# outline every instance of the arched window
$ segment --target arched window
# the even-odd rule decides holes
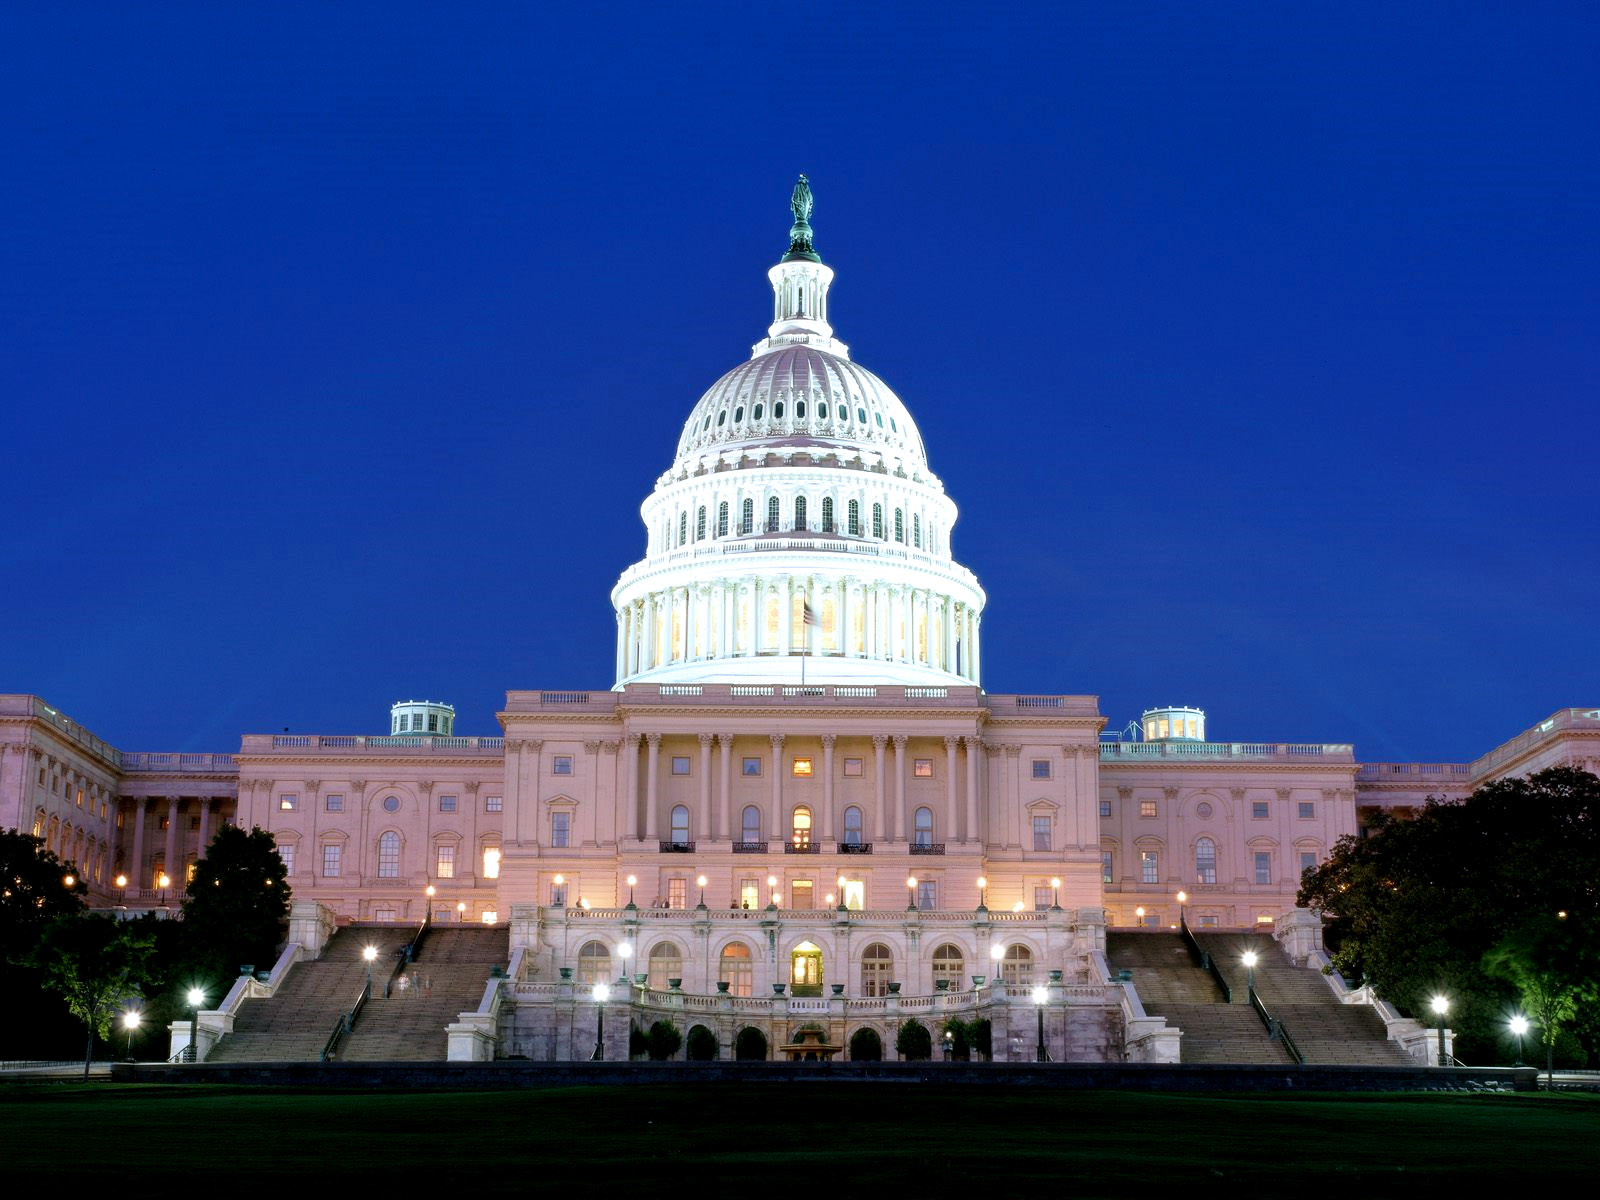
[[[862,810],[855,806],[848,806],[844,813],[844,842],[848,845],[860,845],[862,841]]]
[[[777,497],[772,497],[768,499],[767,512],[767,532],[777,532],[779,528],[780,514],[780,503]]]
[[[671,810],[670,835],[670,841],[677,845],[687,845],[689,841],[689,811],[687,807],[682,805],[677,805]]]
[[[808,521],[807,500],[804,496],[795,498],[794,507],[794,530],[803,532],[807,527]]]
[[[716,536],[720,538],[728,536],[729,528],[729,504],[725,501],[720,503],[718,510],[718,516],[716,530]]]
[[[914,815],[914,837],[913,844],[918,847],[930,847],[933,843],[933,814],[931,809],[927,807],[918,807]]]
[[[826,421],[828,417],[828,405],[824,402],[819,402],[818,407],[818,416],[820,420]]]
[[[610,981],[610,954],[608,949],[602,942],[591,940],[583,945],[579,953],[577,983],[588,988],[597,983]]]
[[[773,414],[775,420],[782,420],[784,415],[784,405],[782,401],[774,403]]]
[[[1014,986],[1031,986],[1033,979],[1033,955],[1030,948],[1020,943],[1013,943],[1007,947],[1002,963],[1001,976],[1004,983]]]
[[[913,514],[912,522],[913,538],[913,543],[914,547],[920,549],[922,546],[922,534],[920,514]]]
[[[675,942],[665,941],[658,944],[651,949],[648,960],[648,986],[654,990],[664,991],[669,989],[669,980],[676,978],[681,979],[683,972],[683,961],[680,949]]]
[[[872,536],[876,539],[882,540],[884,535],[883,512],[881,504],[875,503],[872,508]]]
[[[748,805],[743,810],[741,820],[741,840],[746,843],[761,842],[761,815],[759,807],[754,805]]]
[[[754,421],[760,421],[763,416],[764,406],[758,403],[754,408],[752,416]]]
[[[804,419],[806,415],[806,404],[804,400],[796,401],[796,419]]]
[[[741,512],[741,523],[739,531],[742,535],[753,532],[753,499],[747,498],[742,501]]]
[[[378,845],[378,869],[377,873],[380,878],[397,878],[400,873],[400,858],[401,842],[399,834],[392,830],[381,834]]]
[[[753,974],[751,950],[743,943],[731,943],[722,950],[720,957],[719,980],[729,984],[728,990],[733,996],[748,997],[752,995]]]
[[[952,943],[944,943],[935,949],[932,958],[933,981],[937,990],[940,981],[945,980],[949,991],[960,991],[964,975],[964,957],[959,947]]]
[[[860,536],[861,532],[859,502],[853,499],[848,502],[847,509],[847,518],[848,524],[847,531],[850,536]]]
[[[893,972],[893,955],[889,947],[880,942],[873,942],[864,949],[861,960],[862,996],[867,997],[887,996],[889,992],[888,986]]]
[[[696,540],[700,541],[705,539],[707,531],[707,510],[703,505],[698,508],[696,524]]]
[[[1196,882],[1203,884],[1215,884],[1217,880],[1216,846],[1213,840],[1208,837],[1201,837],[1195,844],[1195,860]]]
[[[905,540],[904,522],[902,509],[896,508],[894,512],[894,537],[896,541],[903,544]]]
[[[802,805],[795,808],[792,819],[792,844],[797,848],[807,848],[811,845],[812,819],[811,809]]]
[[[835,533],[834,520],[834,504],[831,497],[823,497],[821,505],[822,532],[828,534]]]
[[[680,514],[678,533],[678,543],[680,546],[686,543],[687,539],[687,524],[688,516],[686,512]]]

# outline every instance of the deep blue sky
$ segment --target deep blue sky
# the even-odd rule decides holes
[[[465,733],[491,733],[507,687],[609,687],[614,655],[609,586],[644,549],[638,510],[699,394],[763,335],[794,173],[812,176],[818,248],[837,271],[832,313],[840,336],[907,401],[961,515],[952,545],[988,589],[984,684],[994,691],[1096,692],[1114,728],[1154,703],[1201,704],[1218,739],[1354,741],[1365,758],[1473,758],[1560,706],[1600,704],[1596,398],[1600,393],[1600,10],[1593,5],[573,5],[57,5],[0,8],[0,457],[1,690],[37,692],[124,749],[234,749],[243,731],[384,732],[389,702],[415,694],[454,701]]]

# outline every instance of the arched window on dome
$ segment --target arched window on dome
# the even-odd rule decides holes
[[[794,531],[806,531],[808,523],[807,500],[802,496],[796,498],[794,502]]]
[[[831,534],[835,532],[834,517],[834,503],[832,497],[823,497],[821,504],[821,529],[824,534]]]
[[[847,531],[850,536],[857,537],[861,536],[860,511],[859,501],[853,499],[848,502],[847,509]]]
[[[679,515],[678,544],[680,547],[687,542],[687,527],[688,515],[686,511]]]
[[[775,420],[782,420],[784,416],[784,403],[781,401],[776,401],[773,407],[773,416]]]
[[[905,535],[903,513],[902,509],[896,508],[894,512],[894,541],[904,544],[905,540]]]
[[[857,410],[857,419],[859,423],[866,424],[867,416],[865,409],[859,406]]]
[[[728,414],[726,410],[724,410],[717,416],[717,424],[719,428],[726,424]]]
[[[803,420],[806,416],[806,402],[803,400],[798,400],[795,406],[797,420]]]
[[[884,535],[883,512],[881,504],[875,503],[872,508],[872,535],[875,539],[882,540]]]
[[[922,549],[922,530],[920,514],[913,514],[913,544],[915,548]]]
[[[720,538],[728,536],[729,527],[729,504],[725,501],[719,504],[716,531],[716,536]]]
[[[826,402],[819,402],[818,407],[818,419],[824,421],[828,419],[828,407]]]
[[[736,407],[734,411],[734,419],[735,423],[742,422],[744,417],[744,409],[742,405]]]
[[[698,508],[696,526],[696,540],[701,541],[705,539],[707,531],[707,510],[703,505]]]
[[[759,403],[753,408],[752,419],[757,422],[762,421],[765,406]]]
[[[766,532],[771,533],[778,532],[780,523],[780,501],[776,496],[769,498],[767,506],[767,513]]]
[[[1195,860],[1196,882],[1203,884],[1215,884],[1217,879],[1216,847],[1214,841],[1208,837],[1201,837],[1195,844]]]

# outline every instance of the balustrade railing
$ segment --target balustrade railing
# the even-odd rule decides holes
[[[945,843],[912,843],[909,849],[911,855],[940,856],[945,855]]]
[[[821,852],[821,844],[809,843],[798,843],[787,840],[784,844],[784,854],[817,854]]]
[[[766,841],[734,841],[732,845],[732,852],[738,854],[749,854],[766,853],[768,848]]]
[[[873,842],[841,842],[836,845],[836,852],[843,855],[869,855],[873,853]]]
[[[695,853],[696,842],[692,840],[684,841],[661,840],[659,844],[659,853]]]

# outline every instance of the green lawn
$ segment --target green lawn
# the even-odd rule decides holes
[[[170,1194],[174,1183],[199,1178],[222,1186],[318,1177],[353,1184],[569,1183],[587,1195],[619,1184],[691,1189],[717,1182],[743,1184],[781,1196],[818,1189],[841,1198],[864,1186],[917,1186],[977,1193],[1029,1184],[1066,1186],[1072,1195],[1276,1183],[1319,1194],[1361,1188],[1389,1195],[1412,1187],[1425,1176],[1457,1176],[1477,1184],[1569,1181],[1589,1187],[1600,1167],[1600,1098],[1562,1095],[1237,1097],[907,1085],[800,1083],[762,1085],[647,1086],[499,1092],[346,1093],[189,1086],[41,1084],[0,1087],[0,1158],[7,1181],[104,1182]]]

